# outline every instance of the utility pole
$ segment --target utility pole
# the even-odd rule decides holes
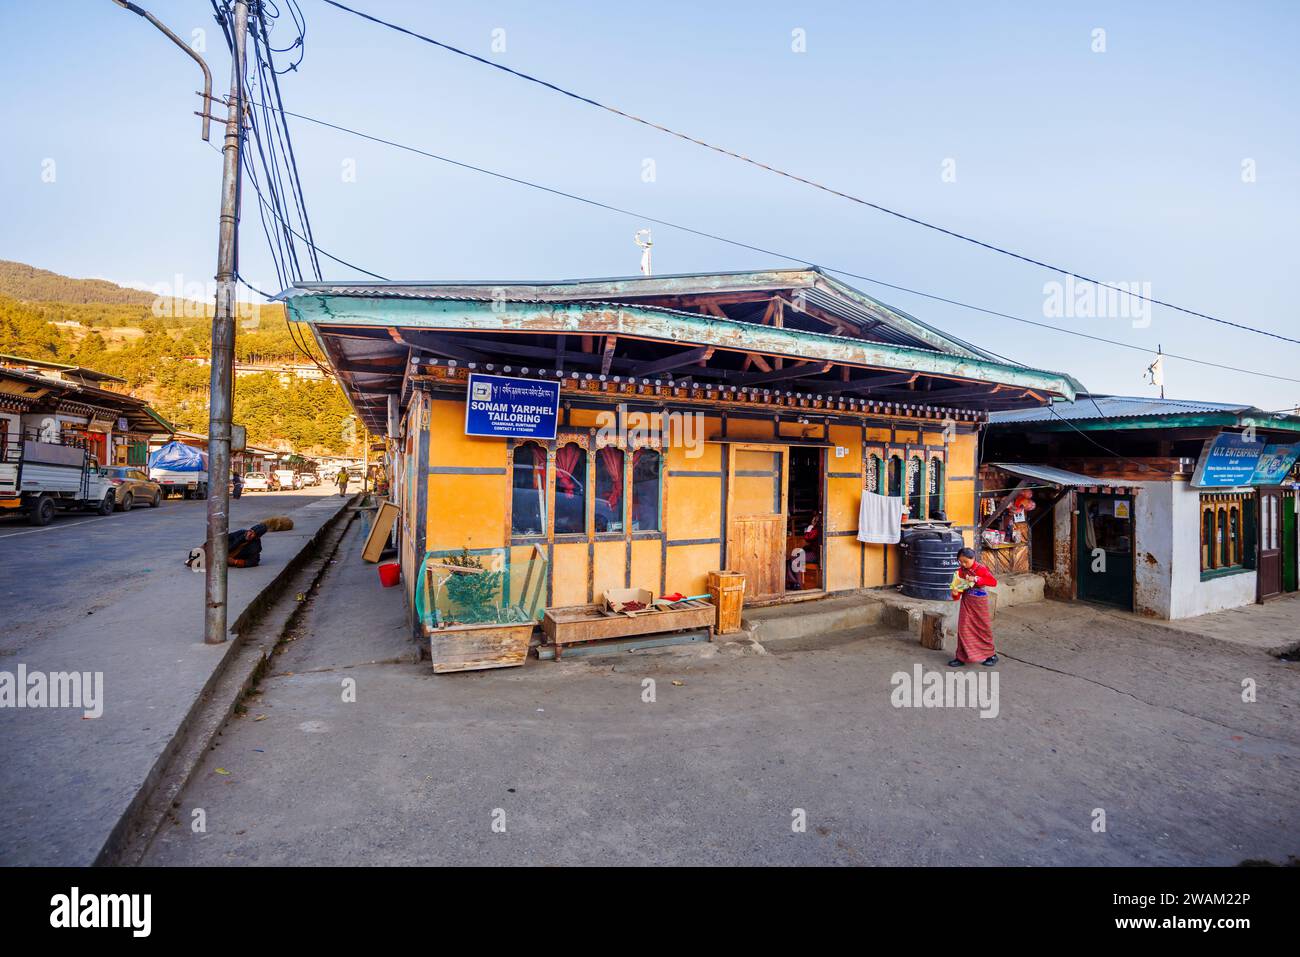
[[[223,174],[219,237],[216,301],[211,335],[208,510],[207,514],[208,550],[205,571],[205,643],[216,644],[227,640],[227,550],[231,424],[237,266],[236,237],[239,214],[240,149],[244,103],[245,46],[248,16],[248,0],[234,0],[232,31],[233,50],[231,83],[223,151]],[[211,74],[204,60],[154,15],[129,0],[114,0],[118,5],[148,21],[197,62],[204,76],[201,111],[203,140],[208,140],[212,109]]]
[[[215,310],[211,330],[209,445],[209,474],[207,508],[208,559],[205,569],[204,643],[219,644],[227,639],[227,599],[229,508],[229,487],[236,290],[237,286],[237,231],[239,215],[242,122],[245,103],[244,90],[245,48],[248,20],[248,0],[234,0],[231,27],[233,55],[224,144]]]

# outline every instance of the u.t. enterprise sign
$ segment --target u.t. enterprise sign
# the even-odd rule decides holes
[[[465,434],[478,436],[552,439],[556,438],[560,386],[558,382],[471,373],[469,377],[466,407]]]
[[[1300,450],[1300,445],[1267,444],[1261,440],[1247,441],[1243,434],[1225,432],[1206,440],[1190,485],[1201,488],[1223,488],[1268,485],[1275,485],[1283,482],[1295,463]]]

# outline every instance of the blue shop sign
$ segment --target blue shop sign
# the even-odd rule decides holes
[[[560,384],[555,382],[471,373],[469,377],[466,409],[465,434],[478,436],[551,439],[556,437]]]
[[[1221,433],[1212,440],[1206,441],[1191,483],[1194,487],[1211,488],[1225,488],[1258,485],[1273,485],[1281,483],[1295,464],[1300,445],[1265,444],[1262,440],[1246,441],[1240,433]]]
[[[1271,444],[1265,446],[1251,484],[1267,486],[1278,485],[1284,482],[1294,466],[1300,451],[1300,444],[1283,445]]]

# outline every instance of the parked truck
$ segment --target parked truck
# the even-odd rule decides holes
[[[204,499],[208,493],[208,457],[202,451],[174,440],[149,455],[149,478],[161,485],[165,497],[178,494],[185,498]]]
[[[46,526],[58,510],[92,509],[103,515],[112,514],[115,501],[114,489],[105,470],[88,450],[80,445],[40,441],[35,433],[11,438],[0,451],[0,514],[11,514],[15,511],[25,515],[31,525]]]

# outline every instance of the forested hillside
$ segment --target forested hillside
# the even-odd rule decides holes
[[[173,300],[156,301],[154,295],[97,280],[77,280],[17,263],[0,260],[0,352],[83,366],[124,378],[132,392],[150,402],[159,413],[182,429],[207,432],[208,368],[204,361],[209,355],[210,313],[203,304]],[[237,377],[235,388],[235,421],[247,426],[250,443],[286,447],[305,453],[346,452],[355,440],[350,408],[336,382],[291,379],[283,384],[274,373]],[[253,315],[240,319],[235,352],[239,362],[302,363],[309,361],[290,334],[282,305],[264,305]],[[299,328],[297,338],[315,354],[317,350],[306,328]]]
[[[44,301],[81,304],[131,304],[149,306],[155,298],[153,293],[123,287],[104,280],[92,279],[76,279],[14,261],[0,260],[0,296],[32,301]]]

